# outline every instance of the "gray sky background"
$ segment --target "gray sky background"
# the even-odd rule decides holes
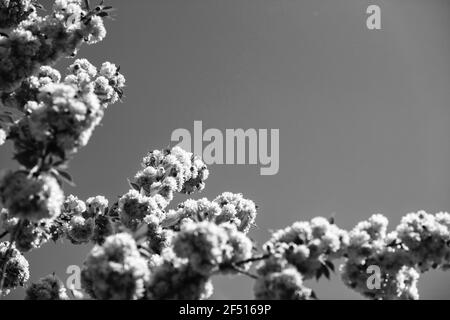
[[[134,0],[128,1],[108,0],[117,9],[116,20],[107,22],[109,34],[106,40],[98,45],[81,49],[80,55],[97,64],[107,60],[120,64],[128,82],[124,103],[110,107],[101,128],[96,131],[89,145],[78,154],[70,165],[78,187],[65,189],[84,198],[102,193],[112,201],[128,190],[126,179],[138,170],[141,157],[149,150],[168,146],[172,130],[179,128],[193,129],[194,120],[202,120],[205,128],[233,128],[280,129],[280,170],[277,176],[260,176],[258,166],[210,166],[211,175],[204,193],[196,197],[213,197],[225,191],[241,192],[259,204],[258,226],[250,235],[261,244],[269,238],[269,231],[320,215],[325,216],[335,213],[340,226],[348,228],[375,213],[384,213],[395,227],[404,214],[422,209],[432,213],[450,210],[450,143],[450,62],[450,2],[443,0],[373,0],[303,0]],[[27,255],[32,265],[32,281],[54,271],[64,280],[67,265],[81,264],[90,248],[48,244],[42,249]],[[252,280],[239,277],[215,279],[215,299],[252,299]],[[449,298],[450,274],[435,272],[423,276],[420,283],[421,298]],[[348,290],[335,275],[331,282],[308,282],[323,299],[358,299],[359,295]],[[369,31],[366,27],[366,9],[369,4],[380,4],[382,12],[382,31]],[[14,167],[9,146],[0,150],[0,167]],[[24,293],[20,290],[10,297],[22,298]]]

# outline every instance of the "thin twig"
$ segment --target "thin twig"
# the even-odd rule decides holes
[[[266,255],[252,257],[252,258],[242,261],[241,261],[234,263],[234,265],[239,266],[241,266],[249,263],[256,262],[260,261],[265,260],[271,257],[271,254],[264,254]]]
[[[259,278],[257,275],[252,274],[252,273],[245,270],[241,268],[234,264],[232,264],[228,266],[237,272],[250,277],[251,278],[255,279],[255,280]]]

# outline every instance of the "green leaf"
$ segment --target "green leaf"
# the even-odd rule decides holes
[[[323,267],[319,268],[316,272],[316,280],[318,281],[322,275],[323,273]]]
[[[15,154],[13,158],[19,162],[22,165],[27,168],[33,168],[36,164],[38,162],[36,158],[35,153],[32,151],[27,151],[29,150],[25,151]]]
[[[59,177],[68,184],[73,187],[75,186],[75,184],[72,177],[68,172],[60,170],[56,170],[58,174]]]
[[[0,122],[3,122],[7,124],[13,124],[15,123],[14,119],[11,115],[5,114],[0,114]]]
[[[330,279],[330,273],[329,269],[325,266],[322,266],[322,271],[325,276],[329,281]]]
[[[333,263],[331,261],[327,260],[328,261],[325,261],[326,266],[332,271],[335,272],[335,267]]]
[[[128,182],[131,188],[133,188],[135,190],[140,192],[141,190],[141,189],[138,184],[134,183],[129,180],[128,181]]]
[[[84,0],[86,9],[89,11],[91,10],[90,7],[90,1],[88,0]]]

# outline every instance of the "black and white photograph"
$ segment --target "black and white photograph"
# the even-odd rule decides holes
[[[0,307],[16,300],[154,300],[148,306],[168,300],[178,304],[164,306],[180,319],[259,317],[282,314],[275,301],[312,300],[288,305],[295,311],[303,305],[339,300],[450,300],[450,195],[450,0],[0,0]]]

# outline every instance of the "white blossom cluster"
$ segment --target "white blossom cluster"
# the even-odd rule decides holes
[[[256,206],[252,201],[244,199],[242,195],[225,193],[212,201],[202,199],[197,201],[189,200],[179,205],[177,209],[166,212],[166,208],[172,199],[175,192],[186,193],[186,186],[200,179],[202,186],[208,175],[206,165],[191,154],[177,147],[171,150],[154,151],[144,158],[143,163],[144,170],[140,171],[130,185],[134,188],[120,198],[116,209],[121,225],[134,235],[136,244],[142,257],[146,258],[150,273],[150,279],[146,286],[145,299],[204,299],[209,297],[213,290],[210,278],[216,274],[233,274],[247,272],[251,264],[248,260],[252,258],[253,244],[243,231],[247,232],[254,223],[256,215]],[[86,262],[85,273],[89,273],[97,266]],[[98,299],[99,295],[87,290],[91,297]],[[190,190],[200,190],[204,187],[198,186]],[[75,203],[72,207],[77,208],[83,206]],[[105,276],[109,279],[115,275]],[[115,272],[109,268],[108,272]],[[209,218],[207,212],[211,213]]]
[[[311,222],[297,222],[285,229],[275,232],[270,240],[265,245],[266,252],[276,252],[282,255],[287,262],[296,267],[306,280],[314,277],[319,278],[323,275],[329,277],[329,269],[332,268],[330,260],[340,258],[345,251],[349,241],[347,232],[341,229],[327,219],[319,217],[311,220]]]
[[[32,0],[0,0],[0,29],[8,29],[17,26],[21,22],[29,18],[30,15],[36,12],[36,8]]]
[[[65,200],[60,208],[62,212],[51,220],[47,219],[36,221],[32,221],[11,216],[7,209],[2,209],[0,216],[0,232],[6,232],[10,234],[16,233],[15,245],[18,250],[25,253],[38,248],[50,240],[67,239],[72,243],[77,245],[86,244],[90,242],[103,244],[105,238],[115,233],[117,229],[113,220],[108,214],[108,200],[102,196],[92,197],[85,202],[70,194]],[[16,230],[20,220],[20,227]]]
[[[61,82],[59,73],[54,69],[47,67],[41,67],[38,74],[27,79],[18,90],[10,94],[3,94],[4,105],[24,111],[26,115],[10,128],[9,139],[13,141],[16,153],[16,159],[27,167],[32,168],[38,162],[40,154],[38,150],[44,150],[48,153],[47,157],[59,158],[63,160],[87,144],[94,130],[102,120],[105,110],[109,104],[118,101],[119,95],[122,91],[125,84],[125,79],[117,70],[116,65],[109,63],[104,63],[99,71],[85,59],[79,59],[69,67],[70,74]]]
[[[254,224],[257,213],[255,202],[244,198],[242,194],[233,194],[229,192],[225,192],[212,201],[205,198],[198,200],[194,200],[190,199],[178,205],[177,210],[171,210],[167,213],[167,217],[164,224],[178,230],[183,223],[193,222],[210,221],[219,225],[225,223],[229,223],[235,225],[240,232],[247,233]]]
[[[397,236],[400,242],[407,247],[414,264],[422,272],[432,269],[441,268],[445,270],[450,268],[450,214],[441,212],[434,215],[421,211],[422,212],[407,214],[401,221],[400,225],[396,228]]]
[[[218,204],[221,209],[221,213],[216,219],[216,223],[230,222],[236,225],[239,231],[246,233],[249,231],[252,226],[254,226],[257,213],[256,206],[254,202],[250,200],[244,198],[242,194],[235,194],[228,192],[226,192],[214,199],[214,202]]]
[[[278,254],[271,257],[267,260],[259,264],[257,270],[259,276],[254,285],[254,290],[255,298],[259,300],[309,300],[313,298],[313,294],[312,290],[304,286],[302,274],[291,264],[279,254]]]
[[[188,260],[177,257],[171,249],[166,249],[161,255],[157,255],[150,259],[151,271],[151,275],[150,280],[147,286],[146,295],[145,299],[154,300],[201,300],[208,299],[213,293],[213,286],[209,277],[201,274],[193,270]]]
[[[0,265],[3,267],[6,262],[5,272],[3,280],[3,287],[0,295],[9,293],[9,291],[25,284],[28,280],[30,275],[29,272],[29,263],[21,253],[16,249],[14,245],[11,246],[9,242],[0,242]]]
[[[131,190],[119,199],[119,213],[124,226],[135,231],[144,221],[144,220],[149,221],[150,217],[156,220],[158,224],[164,220],[165,216],[164,208],[168,205],[166,201],[162,196],[156,195],[151,197],[143,194],[135,190]]]
[[[124,76],[118,71],[120,70],[116,65],[109,62],[103,63],[99,70],[86,59],[77,59],[69,68],[70,74],[65,78],[64,82],[70,84],[76,85],[79,90],[83,92],[94,92],[100,102],[103,109],[106,109],[108,105],[116,103],[121,99],[126,80]]]
[[[219,226],[211,222],[204,221],[204,222],[184,224],[181,230],[174,239],[173,248],[178,257],[184,258],[188,259],[189,263],[193,270],[202,275],[209,276],[220,271],[233,271],[234,264],[240,261],[245,261],[251,258],[253,245],[250,239],[236,229],[234,225]]]
[[[124,233],[120,233],[107,238],[103,245],[94,247],[88,256],[82,274],[82,286],[93,298],[103,300],[133,300],[142,298],[145,293],[145,288],[150,276],[150,272],[147,262],[139,253],[135,240],[128,234]]]
[[[74,55],[80,45],[84,42],[91,44],[101,41],[107,34],[101,17],[88,11],[84,8],[82,0],[56,0],[51,14],[44,17],[37,16],[33,7],[26,8],[29,1],[12,1],[2,0],[0,4],[0,16],[10,16],[9,21],[5,21],[5,25],[13,28],[8,36],[0,36],[0,91],[10,92],[16,89],[24,79],[34,74],[42,65],[51,65],[63,57]],[[34,10],[23,21],[25,12],[29,11]]]
[[[25,284],[29,277],[29,264],[22,254],[39,248],[50,240],[66,239],[76,245],[94,243],[82,270],[82,286],[92,299],[164,299],[207,299],[213,294],[212,277],[216,275],[245,275],[255,278],[254,291],[255,299],[309,300],[317,297],[303,282],[314,278],[329,277],[335,270],[334,260],[343,261],[338,271],[348,287],[371,299],[419,299],[417,284],[421,273],[437,268],[445,270],[450,268],[450,213],[440,213],[433,215],[422,212],[407,214],[393,232],[387,233],[388,220],[380,214],[374,215],[348,232],[335,225],[333,220],[319,217],[307,222],[299,222],[273,233],[271,239],[264,245],[262,255],[256,254],[252,240],[247,236],[257,217],[257,205],[240,194],[225,192],[212,201],[205,198],[187,200],[172,209],[168,208],[176,194],[190,194],[203,190],[210,171],[200,158],[178,147],[150,152],[142,161],[142,168],[129,183],[132,189],[112,203],[102,196],[93,197],[83,201],[74,196],[63,197],[62,182],[72,183],[72,177],[65,171],[69,158],[88,142],[95,128],[99,125],[108,106],[122,99],[126,80],[116,65],[106,62],[98,68],[85,59],[74,60],[64,77],[50,66],[63,57],[74,56],[82,43],[95,43],[105,38],[106,32],[102,19],[112,7],[101,4],[92,10],[87,0],[56,0],[51,13],[41,18],[36,11],[41,7],[36,0],[0,0],[0,139],[0,146],[7,140],[13,141],[15,158],[21,166],[20,170],[6,172],[0,179],[0,240],[9,235],[9,242],[0,242],[0,295]],[[62,282],[53,274],[29,286],[26,291],[26,300],[69,300]],[[370,267],[380,268],[379,285],[370,286]]]
[[[52,219],[60,214],[64,198],[63,192],[57,180],[52,175],[46,174],[42,174],[38,177],[34,177],[24,171],[8,171],[0,181],[0,202],[8,211],[12,217],[34,221],[39,221],[45,219]]]
[[[117,216],[111,216],[107,200],[103,197],[91,198],[84,202],[72,196],[65,199],[61,187],[63,181],[71,183],[72,179],[65,169],[70,156],[87,143],[95,127],[99,124],[108,105],[117,102],[122,98],[125,79],[114,64],[106,62],[98,70],[85,59],[78,59],[69,68],[69,74],[63,79],[58,71],[50,66],[63,57],[74,56],[82,42],[95,43],[103,39],[107,33],[102,22],[112,7],[101,4],[91,10],[89,1],[79,0],[56,0],[50,13],[42,17],[37,14],[40,4],[34,0],[0,0],[0,98],[0,146],[7,139],[13,142],[15,149],[14,157],[22,166],[21,170],[7,172],[0,178],[0,238],[9,236],[11,245],[6,242],[1,244],[0,277],[0,290],[3,294],[10,289],[24,284],[28,278],[28,264],[20,253],[39,248],[49,240],[68,239],[75,244],[83,244],[91,241],[99,244],[104,243],[106,238],[116,233]],[[57,280],[49,276],[28,288],[27,299],[57,299],[63,295],[53,290],[59,286]]]
[[[427,263],[426,257],[417,257],[416,249],[407,240],[415,237],[414,233],[418,229],[410,228],[416,218],[434,217],[423,212],[416,214],[410,214],[403,218],[401,223],[394,232],[387,233],[388,221],[382,214],[373,215],[369,220],[361,222],[349,233],[350,241],[346,255],[347,260],[341,267],[342,278],[345,284],[354,290],[371,299],[397,300],[402,299],[419,299],[417,284],[421,272],[425,271],[424,267]],[[366,271],[371,266],[376,266],[380,271],[378,287],[368,287],[368,281],[371,274]],[[436,237],[442,241],[446,238],[442,234]],[[444,253],[434,251],[438,255]],[[445,253],[441,258],[445,257]]]
[[[69,300],[66,289],[60,279],[59,279],[54,275],[50,275],[41,279],[36,283],[31,284],[26,291],[26,295],[25,300],[54,300],[52,301],[61,300]]]
[[[202,191],[205,185],[205,181],[209,175],[207,167],[200,158],[178,147],[173,148],[160,151],[156,150],[145,156],[142,162],[143,169],[137,173],[134,180],[134,184],[139,191],[143,190],[144,194],[148,196],[159,194],[170,202],[173,198],[175,192],[190,194],[196,191]]]
[[[41,66],[37,73],[25,79],[15,91],[1,94],[1,100],[4,106],[26,112],[26,107],[29,102],[38,102],[39,98],[39,94],[42,89],[49,85],[61,83],[73,86],[77,91],[88,94],[93,92],[97,97],[101,105],[102,109],[106,109],[109,104],[113,104],[120,100],[126,80],[124,76],[119,72],[119,68],[114,64],[107,62],[103,63],[99,70],[86,59],[78,59],[68,67],[68,73],[63,80],[58,70],[48,66]]]
[[[117,229],[112,217],[109,216],[109,202],[105,197],[101,196],[91,197],[84,202],[76,197],[72,195],[66,198],[62,215],[56,221],[53,225],[55,227],[52,233],[54,240],[61,237],[65,237],[71,241],[74,245],[86,244],[90,242],[98,244],[102,244],[108,236],[114,235]]]

